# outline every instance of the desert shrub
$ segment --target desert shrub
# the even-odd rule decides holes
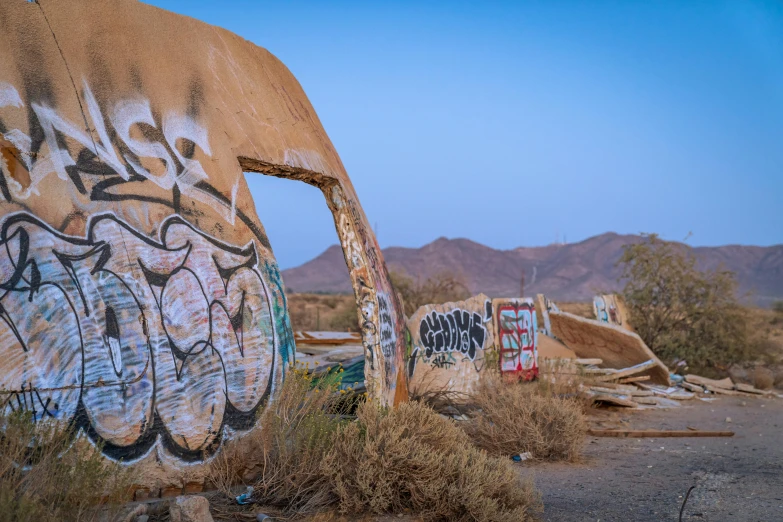
[[[767,390],[772,388],[775,382],[775,376],[772,370],[760,366],[756,366],[753,372],[753,385],[757,388],[763,390]]]
[[[254,498],[266,504],[283,507],[288,511],[301,514],[310,513],[330,504],[335,500],[328,477],[321,472],[320,464],[332,447],[332,440],[339,424],[339,404],[344,402],[344,394],[337,391],[337,375],[316,380],[301,367],[288,372],[279,394],[260,417],[260,427],[243,437],[228,442],[212,462],[209,473],[210,481],[230,498],[232,486],[249,482],[254,484]]]
[[[460,424],[476,445],[493,455],[507,457],[511,455],[529,452],[534,459],[575,461],[579,459],[585,436],[586,426],[582,403],[577,398],[562,398],[553,394],[542,394],[536,384],[516,383],[504,383],[500,378],[485,378],[473,399],[473,410],[468,421]]]
[[[416,280],[401,272],[392,270],[389,276],[393,287],[402,300],[405,316],[412,316],[420,306],[428,304],[440,304],[463,300],[470,297],[471,293],[463,279],[447,271],[442,272],[424,280]]]
[[[375,513],[395,513],[411,510],[424,520],[489,521],[529,521],[540,509],[540,498],[531,480],[522,480],[507,459],[493,458],[474,447],[468,437],[449,419],[440,416],[425,405],[410,401],[393,410],[380,409],[373,402],[359,406],[357,421],[341,428],[334,440],[334,448],[323,462],[322,468],[331,479],[342,513],[354,513],[368,511]]]
[[[625,246],[618,264],[622,266],[623,294],[635,329],[648,346],[663,360],[669,362],[686,359],[691,367],[725,367],[754,357],[747,314],[736,298],[737,284],[733,273],[725,270],[700,271],[696,265],[696,259],[681,246],[660,239],[652,233],[642,242]]]
[[[772,303],[772,308],[775,312],[779,313],[783,313],[783,301],[776,301]]]
[[[118,513],[117,504],[129,496],[130,476],[120,464],[107,461],[101,454],[100,450],[83,439],[75,441],[72,428],[54,421],[35,423],[30,412],[15,412],[0,419],[3,430],[0,439],[0,521],[29,522],[112,520]]]

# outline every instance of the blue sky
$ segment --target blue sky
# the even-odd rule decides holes
[[[537,1],[357,2],[157,0],[149,3],[229,29],[277,55],[300,81],[343,160],[382,246],[420,246],[441,237],[465,237],[496,248],[545,245],[559,237],[574,242],[608,231],[623,233],[656,232],[669,239],[681,240],[691,231],[691,245],[783,244],[783,2],[743,0],[732,2]],[[282,268],[293,267],[315,256],[337,241],[332,222],[319,191],[299,183],[251,174],[249,181],[258,211]]]

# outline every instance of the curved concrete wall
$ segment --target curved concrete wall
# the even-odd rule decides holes
[[[0,4],[0,165],[0,404],[6,410],[27,409],[38,419],[53,418],[75,423],[90,440],[102,443],[106,457],[150,465],[149,480],[191,480],[231,434],[255,428],[258,412],[281,384],[286,365],[293,361],[295,348],[280,273],[242,174],[251,171],[305,181],[321,188],[332,211],[360,306],[369,393],[388,405],[408,398],[404,365],[404,321],[376,241],[341,162],[302,89],[290,72],[270,53],[225,30],[129,0],[22,1],[2,0]]]

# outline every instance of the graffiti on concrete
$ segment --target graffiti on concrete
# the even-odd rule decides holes
[[[106,456],[129,461],[145,456],[158,440],[172,454],[184,460],[200,460],[215,451],[225,427],[242,430],[254,426],[258,410],[272,390],[277,338],[268,288],[253,241],[244,247],[229,245],[204,234],[176,215],[164,220],[154,241],[109,213],[91,217],[85,237],[74,237],[58,232],[26,212],[7,215],[0,232],[0,360],[4,361],[0,381],[0,404],[5,412],[22,409],[31,412],[37,420],[47,417],[73,422],[100,443]]]
[[[495,313],[496,335],[500,358],[500,369],[503,374],[511,373],[517,374],[526,379],[532,378],[538,373],[537,356],[537,324],[535,310],[532,300],[528,299],[497,299],[492,302]]]
[[[407,370],[414,393],[425,392],[431,388],[448,389],[455,392],[470,393],[479,379],[479,375],[485,369],[485,352],[493,346],[492,317],[492,301],[482,294],[464,301],[439,305],[424,305],[408,321],[408,329],[410,333],[410,350],[408,355]]]
[[[621,314],[619,313],[617,304],[613,296],[609,295],[605,296],[599,295],[594,297],[593,305],[595,316],[599,321],[617,325],[622,325],[622,321]]]
[[[167,111],[156,120],[149,102],[143,98],[118,101],[108,111],[102,111],[86,80],[80,93],[85,101],[85,119],[93,133],[86,133],[84,126],[67,119],[45,101],[33,102],[26,108],[14,86],[0,81],[0,108],[4,111],[26,111],[31,128],[29,135],[18,129],[8,129],[0,113],[0,127],[7,150],[13,150],[0,163],[0,192],[5,201],[26,201],[33,195],[40,196],[40,189],[50,175],[70,182],[77,195],[87,197],[92,201],[120,202],[131,201],[163,204],[180,213],[182,195],[208,206],[233,227],[237,216],[268,248],[268,242],[264,234],[248,215],[236,206],[238,180],[232,188],[230,199],[211,186],[199,157],[209,161],[212,154],[207,131],[190,115]],[[143,188],[149,183],[171,193],[171,199],[148,195]],[[13,173],[14,168],[24,170],[23,176]]]
[[[426,357],[432,357],[434,353],[451,352],[459,352],[473,360],[478,350],[483,348],[485,339],[488,331],[484,325],[485,319],[478,313],[457,308],[445,313],[431,312],[422,319],[419,326],[419,333]]]

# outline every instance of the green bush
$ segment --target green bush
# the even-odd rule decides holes
[[[693,367],[725,368],[731,365],[754,358],[747,313],[736,297],[737,284],[733,273],[725,270],[702,271],[697,268],[695,257],[682,246],[661,240],[656,234],[646,235],[644,241],[626,246],[618,263],[623,269],[621,278],[625,283],[623,294],[635,329],[648,346],[663,360],[669,362],[684,359]]]

